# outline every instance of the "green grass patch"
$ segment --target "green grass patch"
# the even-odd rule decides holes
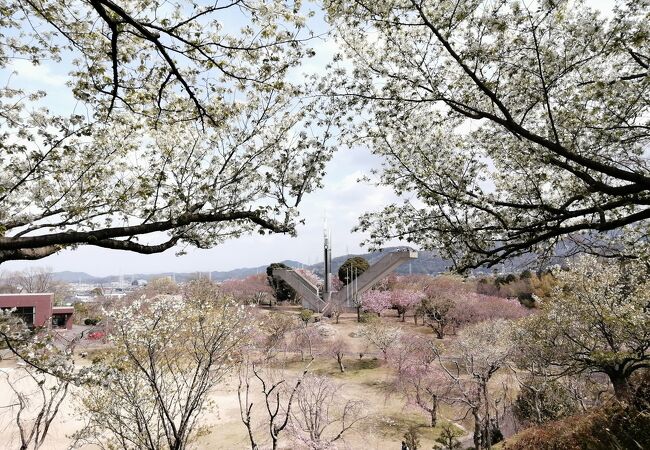
[[[430,427],[425,417],[420,414],[407,412],[388,415],[377,419],[369,426],[386,439],[392,441],[401,442],[406,431],[411,427],[416,427],[419,434],[424,448],[429,448],[435,440],[439,436],[442,429],[442,425],[448,422],[439,419],[436,427]]]

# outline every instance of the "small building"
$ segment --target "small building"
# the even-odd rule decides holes
[[[72,329],[72,317],[74,313],[74,308],[66,306],[53,306],[54,298],[54,294],[50,293],[22,293],[20,294],[0,294],[0,309],[11,309],[15,308],[14,314],[20,317],[28,327],[36,327],[61,328]]]

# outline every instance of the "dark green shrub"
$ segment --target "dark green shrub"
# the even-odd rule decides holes
[[[568,390],[560,383],[556,381],[531,380],[526,386],[523,386],[515,401],[513,409],[514,414],[518,421],[523,424],[538,425],[551,421],[561,419],[577,412],[577,403]]]
[[[458,438],[464,434],[464,432],[460,430],[452,424],[448,423],[444,423],[439,437],[436,438],[436,441],[439,445],[433,448],[439,448],[442,450],[456,450],[460,449],[463,445],[459,442]]]
[[[302,309],[299,313],[299,317],[301,321],[302,321],[307,325],[314,315],[314,312],[308,309]]]
[[[529,270],[526,270],[522,271],[519,278],[522,279],[528,279],[532,278],[532,272]]]
[[[418,450],[420,443],[420,434],[417,426],[411,424],[408,429],[404,435],[404,443],[409,450]]]
[[[379,320],[378,316],[374,313],[364,312],[362,312],[359,317],[358,323],[370,323]]]

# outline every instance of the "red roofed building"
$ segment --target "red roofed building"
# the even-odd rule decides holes
[[[30,327],[47,327],[72,329],[72,318],[74,311],[74,307],[61,307],[53,306],[54,294],[50,293],[24,293],[22,294],[0,294],[0,309],[6,309],[15,308],[14,314],[22,318],[25,323]]]

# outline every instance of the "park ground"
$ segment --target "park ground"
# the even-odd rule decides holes
[[[354,312],[341,315],[338,325],[333,319],[323,321],[332,333],[327,339],[342,337],[347,341],[350,350],[345,359],[346,372],[341,373],[334,358],[315,352],[315,359],[310,362],[308,356],[303,362],[297,354],[279,354],[274,364],[287,379],[298,376],[309,363],[309,370],[317,374],[332,377],[340,386],[341,399],[360,399],[364,401],[368,417],[363,424],[345,436],[345,442],[339,443],[338,448],[373,450],[400,449],[404,434],[410,425],[418,427],[422,448],[431,449],[443,423],[451,421],[462,430],[471,429],[471,423],[458,417],[459,413],[443,405],[439,413],[438,427],[430,428],[426,414],[411,406],[407,406],[403,397],[393,390],[391,383],[393,372],[377,350],[368,345],[362,337],[357,336],[358,324]],[[221,449],[226,450],[250,448],[246,430],[241,421],[237,393],[238,377],[233,373],[211,393],[211,399],[216,405],[215,409],[205,414],[201,421],[210,431],[199,437],[192,447],[199,449]],[[47,450],[68,449],[72,441],[70,436],[83,426],[83,418],[76,412],[75,401],[66,401],[59,416],[53,423],[46,445]],[[12,443],[17,443],[17,431],[11,414],[0,414],[0,442],[12,449]],[[414,325],[412,317],[407,317],[407,322],[401,322],[396,316],[394,311],[387,311],[381,319],[406,328],[412,332],[432,334],[427,327]],[[90,364],[94,354],[101,351],[101,343],[85,343],[77,349],[77,353],[88,352],[86,357],[78,357],[78,365]],[[0,370],[8,374],[17,367],[15,360],[4,358],[0,363]],[[254,411],[260,412],[263,404],[261,393],[254,390],[252,400],[256,406]],[[11,398],[11,391],[6,383],[0,383],[0,398]],[[265,425],[261,425],[256,431],[264,448]],[[298,314],[299,307],[282,307],[282,311],[287,314]],[[297,448],[287,439],[281,439],[281,449]],[[470,432],[461,438],[462,443],[469,445],[471,438]],[[94,448],[89,446],[79,448]]]

